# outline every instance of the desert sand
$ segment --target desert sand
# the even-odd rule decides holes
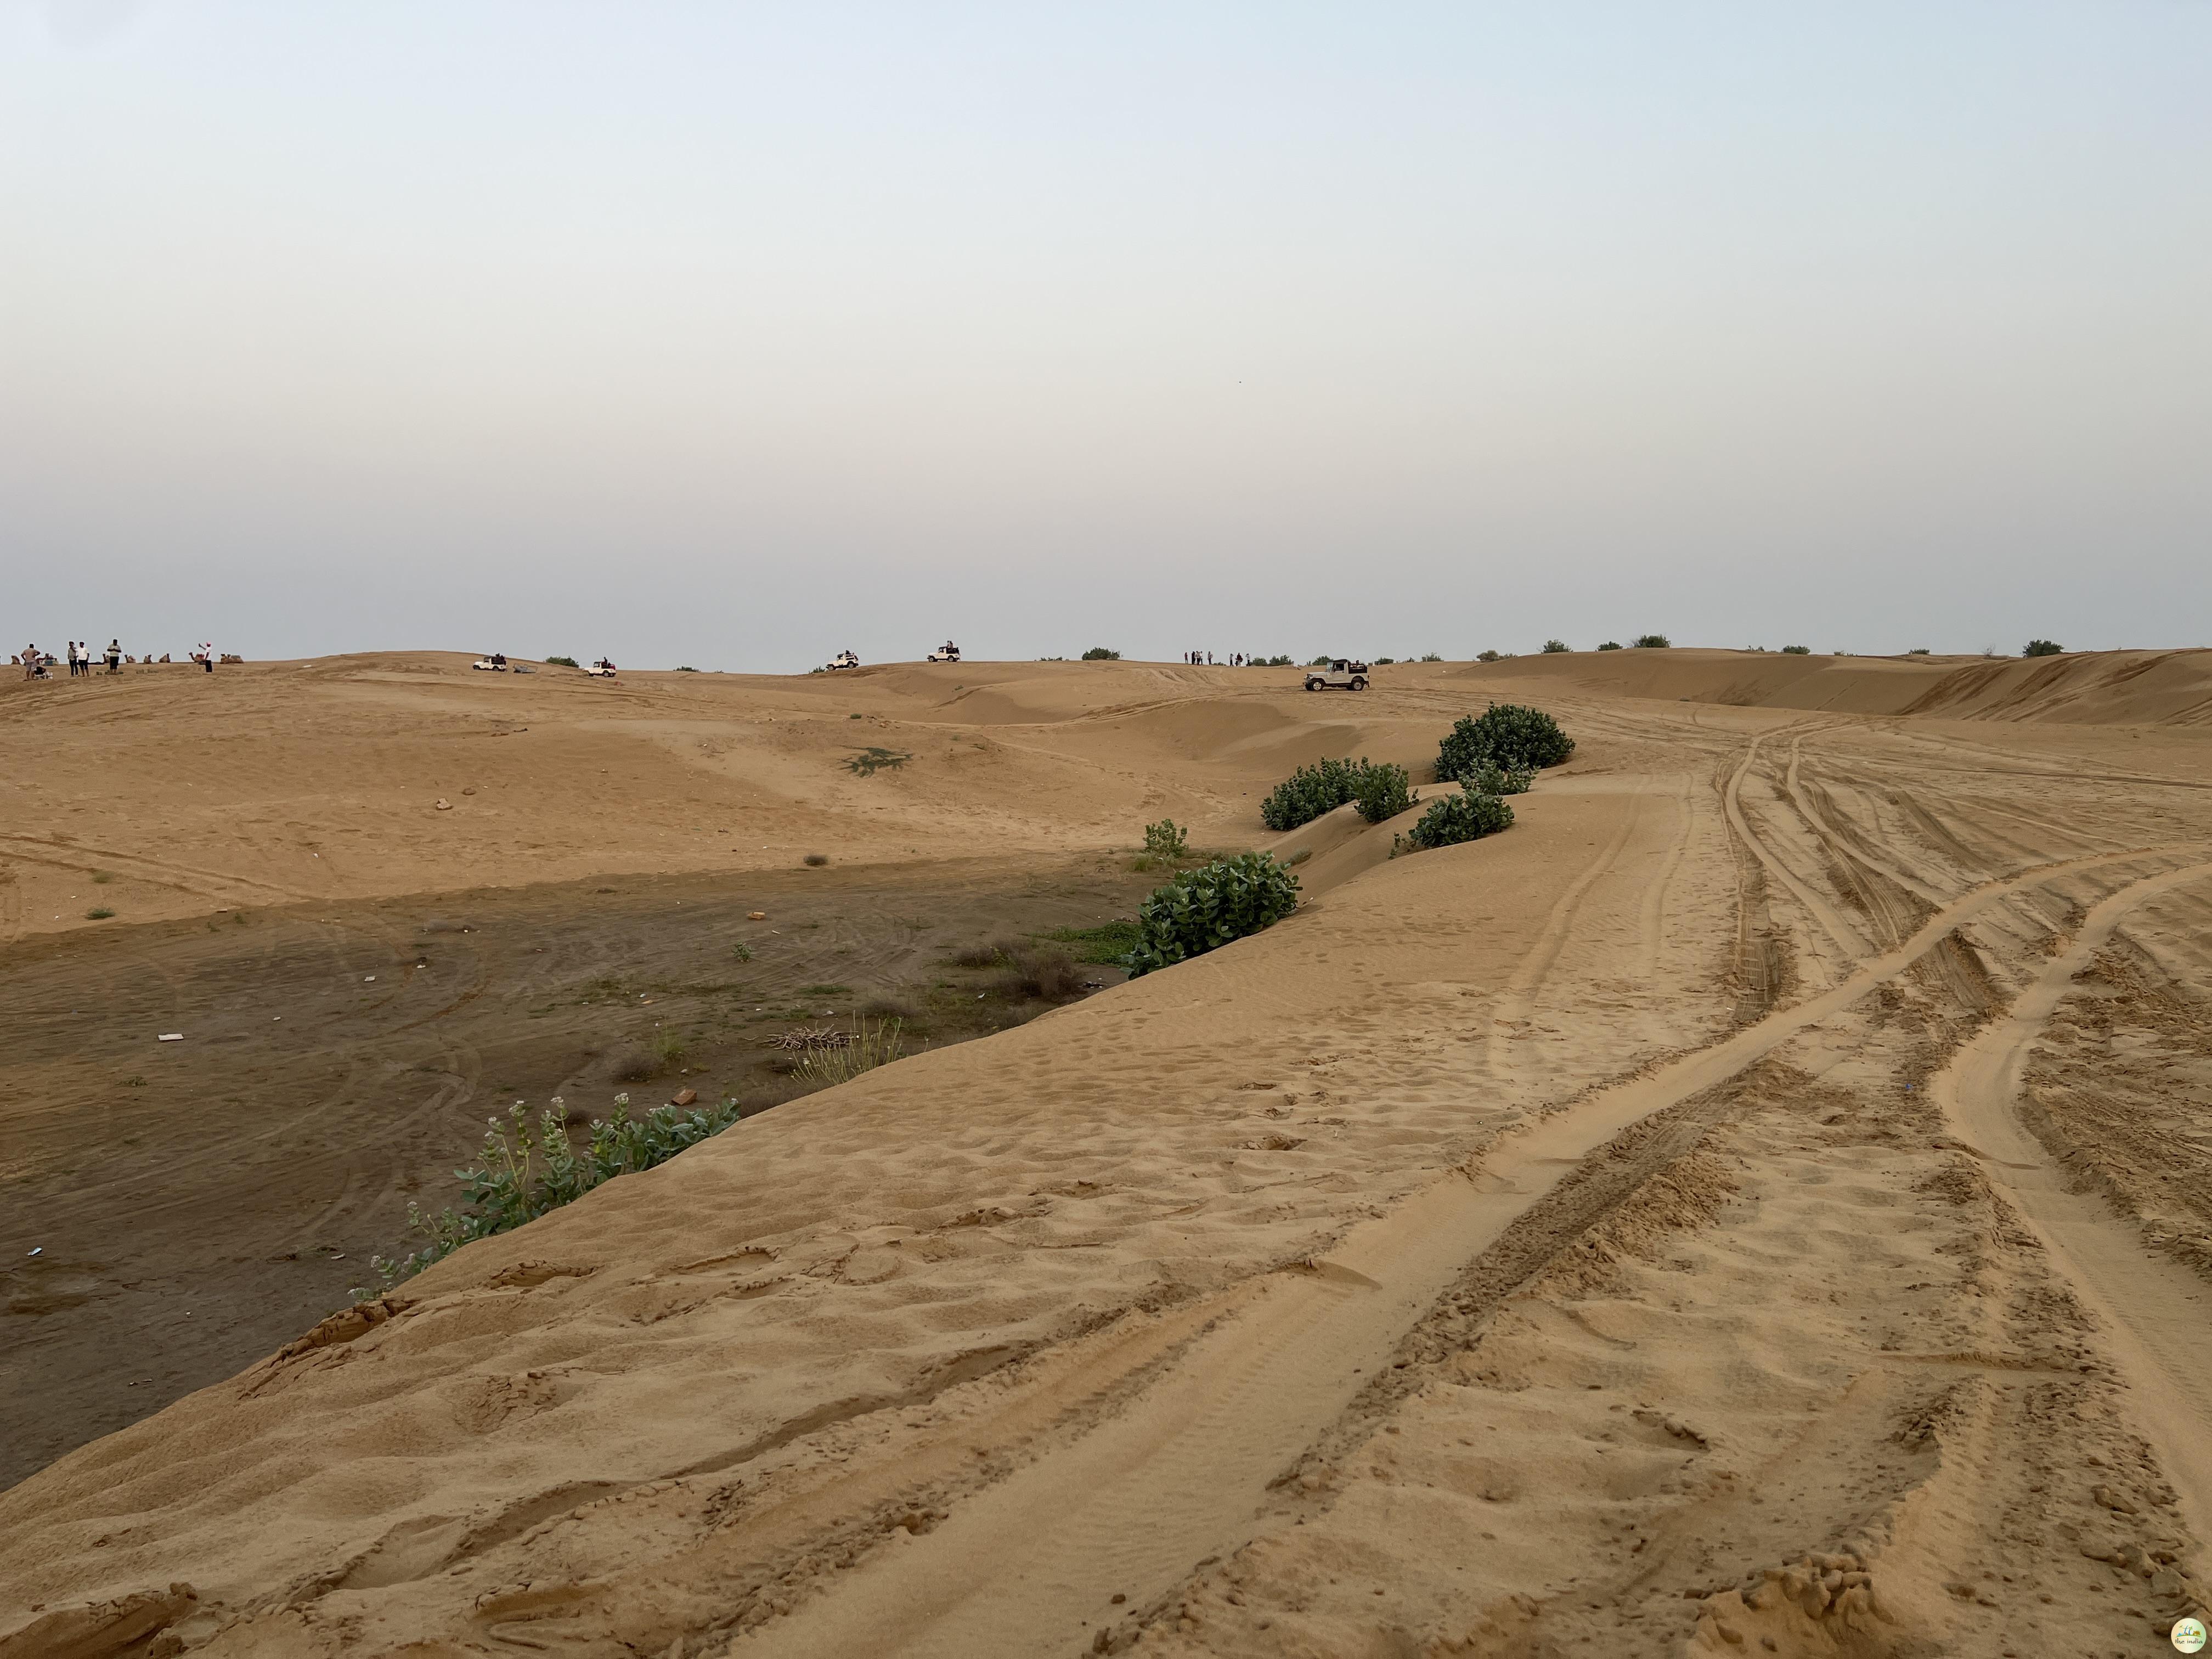
[[[283,1340],[252,1324],[243,1289],[168,1373],[207,1385],[71,1430],[58,1393],[9,1431],[53,1442],[0,1497],[0,1655],[977,1655],[2153,1654],[2211,1580],[2212,1389],[2198,1355],[2212,1285],[2212,653],[2120,653],[2023,661],[1834,659],[1675,649],[1383,667],[1368,694],[1304,695],[1292,672],[1070,663],[883,666],[839,678],[487,676],[425,653],[0,688],[0,890],[12,1060],[0,1176],[64,1244],[8,1235],[9,1384],[100,1316],[105,1364],[67,1372],[69,1394],[120,1393],[197,1307],[114,1282],[120,1235],[185,1188],[216,1276],[227,1229],[313,1239],[329,1206],[368,1231],[406,1188],[345,1142],[378,1097],[431,1164],[510,1081],[607,1094],[567,1028],[608,1019],[521,961],[723,949],[803,910],[884,973],[988,930],[1126,908],[1142,823],[1172,815],[1203,845],[1298,854],[1306,902],[1285,922],[1210,955],[788,1103]],[[1258,800],[1295,763],[1335,753],[1425,764],[1450,720],[1498,697],[1545,707],[1579,740],[1493,839],[1405,858],[1346,811],[1280,837],[1261,828]],[[301,1139],[307,1120],[219,1111],[232,1054],[276,1103],[287,1062],[348,1107],[313,1124],[343,1190],[283,1198],[240,1146]],[[429,921],[483,915],[490,945],[410,971]],[[236,1048],[152,1042],[180,1003]],[[246,1024],[313,1025],[289,1063]],[[864,777],[845,763],[871,746],[911,758]],[[416,1003],[382,1004],[390,963]],[[873,920],[911,909],[908,944]]]

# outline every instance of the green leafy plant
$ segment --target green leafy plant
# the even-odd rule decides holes
[[[1267,927],[1296,908],[1298,878],[1267,854],[1253,852],[1219,860],[1184,873],[1158,890],[1141,905],[1137,920],[1141,938],[1127,960],[1132,978],[1164,968]]]
[[[571,1139],[562,1099],[555,1097],[533,1126],[521,1101],[510,1109],[506,1120],[493,1116],[475,1164],[453,1171],[463,1189],[460,1205],[428,1217],[410,1203],[408,1230],[425,1241],[421,1248],[395,1261],[372,1255],[371,1266],[381,1288],[386,1291],[472,1241],[509,1231],[574,1200],[608,1180],[655,1166],[731,1126],[739,1116],[734,1098],[690,1110],[666,1104],[633,1119],[628,1094],[617,1095],[611,1118],[592,1120],[581,1148]]]
[[[1477,653],[1475,660],[1483,663],[1490,663],[1501,659],[1501,653],[1494,649],[1486,649]]]
[[[1462,781],[1486,760],[1504,770],[1537,769],[1562,763],[1571,755],[1575,745],[1547,713],[1523,705],[1492,704],[1479,717],[1462,717],[1441,744],[1435,774],[1439,781]]]
[[[556,665],[571,668],[575,668],[580,666],[576,659],[572,657],[564,655],[550,655],[543,660],[549,665]]]
[[[2022,657],[2031,658],[2063,654],[2063,647],[2055,641],[2043,639],[2035,639],[2029,641],[2021,653]]]
[[[1800,644],[1798,645],[1786,645],[1781,648],[1782,654],[1811,655],[1809,647]]]
[[[753,952],[748,944],[741,941],[732,945],[731,952],[734,959],[740,962],[746,962],[753,959]]]
[[[1596,648],[1600,651],[1616,651],[1623,648],[1620,642],[1609,641],[1601,643]]]
[[[1444,659],[1439,653],[1429,653],[1421,656],[1419,660],[1424,663],[1440,662]]]
[[[1409,789],[1409,775],[1406,768],[1389,763],[1361,763],[1354,799],[1361,815],[1369,823],[1379,823],[1411,808],[1417,799]]]
[[[1671,648],[1671,641],[1666,635],[1654,633],[1639,635],[1632,642],[1635,648]]]
[[[1370,778],[1379,763],[1363,759],[1324,759],[1297,769],[1267,796],[1261,805],[1262,820],[1268,829],[1281,831],[1297,828],[1346,803],[1360,799],[1364,791],[1388,792],[1389,780]]]
[[[1542,653],[1547,654],[1568,653],[1571,648],[1565,641],[1556,639],[1549,639],[1542,646]]]
[[[1474,793],[1500,796],[1528,793],[1534,781],[1534,770],[1529,768],[1502,768],[1494,761],[1486,757],[1478,763],[1459,780],[1464,788]]]
[[[1146,824],[1145,831],[1145,855],[1149,858],[1173,863],[1188,855],[1188,831],[1168,818],[1158,823]]]
[[[1495,795],[1466,791],[1434,800],[1403,838],[1405,845],[1413,850],[1425,850],[1475,840],[1508,829],[1515,820],[1512,807]]]
[[[1084,651],[1081,660],[1119,660],[1121,655],[1118,651],[1102,647],[1097,647]]]

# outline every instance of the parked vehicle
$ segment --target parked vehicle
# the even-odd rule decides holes
[[[1309,693],[1336,688],[1362,692],[1368,688],[1370,667],[1367,662],[1346,659],[1332,659],[1326,668],[1315,667],[1307,671],[1304,687]]]
[[[840,652],[826,666],[832,671],[856,669],[861,665],[860,661],[850,649]]]
[[[609,659],[603,658],[596,660],[580,671],[590,677],[612,678],[617,675],[616,665]]]
[[[941,647],[930,652],[926,660],[931,663],[958,663],[961,659],[960,648],[954,643],[949,641]]]
[[[491,672],[508,672],[508,663],[503,653],[492,653],[476,661],[471,665],[474,670]]]

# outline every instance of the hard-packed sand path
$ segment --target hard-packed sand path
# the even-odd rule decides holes
[[[1390,861],[1389,827],[1315,826],[1310,904],[1267,933],[990,1039],[908,1062],[793,1105],[425,1274],[394,1298],[0,1493],[1,1589],[40,1604],[0,1630],[22,1650],[125,1654],[153,1636],[205,1653],[1721,1654],[1976,1655],[2143,1652],[2203,1596],[2203,1534],[2194,1509],[2205,1413],[2181,1346],[2203,1291],[2189,1204],[2212,1158],[2188,1091],[2212,1073],[2212,981],[2193,942],[2212,878],[2212,765],[2186,661],[2128,659],[2124,680],[1938,665],[1848,670],[1697,653],[1638,661],[1501,665],[1489,688],[1553,707],[1583,745],[1492,842]],[[977,779],[1054,754],[1140,778],[1147,752],[1230,823],[1304,719],[1317,751],[1402,754],[1468,699],[1435,675],[1358,704],[1296,705],[1197,682],[982,730]],[[2109,1073],[2174,1121],[2170,1185],[2144,1177],[2066,1092]]]

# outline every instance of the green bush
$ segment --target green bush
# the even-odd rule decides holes
[[[1810,655],[1809,646],[1801,645],[1787,645],[1780,648],[1783,654]]]
[[[1501,653],[1495,649],[1486,649],[1477,653],[1475,660],[1483,663],[1490,663],[1501,659]]]
[[[1616,651],[1623,648],[1620,642],[1608,641],[1599,645],[1596,648],[1600,651]]]
[[[1667,636],[1658,634],[1646,634],[1637,637],[1632,642],[1635,648],[1670,648],[1671,641]]]
[[[2048,640],[2036,639],[2029,641],[2021,653],[2022,656],[2030,658],[2063,654],[2063,647],[2057,643]]]
[[[1396,774],[1396,787],[1402,792],[1407,780],[1404,769],[1362,759],[1356,762],[1347,759],[1326,759],[1299,768],[1269,794],[1261,807],[1264,824],[1278,833],[1297,828],[1350,801],[1386,801],[1393,787],[1387,774]],[[1413,804],[1409,796],[1395,811]],[[1370,822],[1380,822],[1380,817],[1370,816]]]
[[[1379,823],[1410,808],[1417,799],[1409,788],[1409,775],[1406,768],[1389,763],[1362,763],[1354,800],[1362,817],[1370,823]]]
[[[1547,654],[1567,653],[1571,648],[1565,641],[1555,639],[1547,640],[1542,648],[1542,652]]]
[[[1493,704],[1479,717],[1462,717],[1442,742],[1436,772],[1438,781],[1461,781],[1486,760],[1504,770],[1536,769],[1562,763],[1571,755],[1575,744],[1562,732],[1553,717],[1537,709],[1522,705]]]
[[[1471,841],[1509,829],[1515,818],[1511,807],[1495,795],[1465,792],[1434,800],[1403,839],[1414,850],[1425,850]]]
[[[1393,656],[1381,656],[1374,659],[1372,665],[1376,666],[1393,665],[1396,660]]]
[[[1212,950],[1270,926],[1297,908],[1298,878],[1267,854],[1254,852],[1217,861],[1183,874],[1153,892],[1139,911],[1139,941],[1127,961],[1133,978]]]
[[[1102,647],[1087,649],[1082,654],[1082,660],[1119,660],[1121,655],[1118,651]]]
[[[1433,653],[1429,653],[1421,656],[1419,660],[1424,663],[1440,662],[1443,660],[1440,654]]]
[[[1285,666],[1295,665],[1288,654],[1279,653],[1261,660],[1261,665],[1275,666]]]
[[[576,659],[567,655],[550,655],[543,660],[549,665],[556,665],[574,668],[580,666]]]
[[[1310,659],[1307,665],[1312,667],[1326,667],[1329,665],[1333,659],[1325,654]]]
[[[408,1229],[425,1239],[422,1248],[395,1261],[372,1255],[371,1267],[386,1291],[469,1243],[518,1227],[617,1176],[653,1167],[738,1121],[735,1098],[726,1098],[718,1105],[687,1110],[666,1104],[633,1120],[625,1093],[617,1097],[611,1118],[591,1121],[587,1141],[580,1150],[570,1139],[562,1101],[556,1097],[532,1127],[520,1101],[510,1109],[507,1122],[492,1117],[476,1164],[453,1172],[463,1185],[462,1206],[428,1218],[410,1202]]]
[[[1531,768],[1501,768],[1492,760],[1483,758],[1459,780],[1463,788],[1474,793],[1500,796],[1528,793],[1534,781],[1534,772]]]
[[[1188,854],[1188,832],[1169,818],[1158,823],[1146,824],[1145,831],[1145,856],[1173,863]]]

